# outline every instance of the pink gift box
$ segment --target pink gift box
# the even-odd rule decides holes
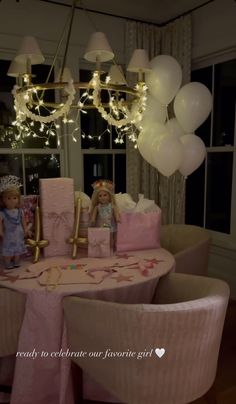
[[[27,231],[27,238],[31,238],[31,240],[34,236],[35,220],[35,209],[38,203],[38,195],[29,195],[25,196],[21,196],[21,205],[24,213],[24,217],[26,225]],[[31,248],[27,246],[27,251],[26,256],[32,256],[32,250]]]
[[[49,245],[44,248],[44,257],[63,255],[69,255],[71,252],[71,245],[67,243],[67,239],[73,235],[74,213],[74,181],[70,178],[51,178],[49,179],[40,179],[39,183],[40,189],[40,200],[42,223],[42,227],[43,239],[49,240]]]
[[[88,257],[107,257],[111,255],[110,246],[110,229],[108,228],[88,228]]]

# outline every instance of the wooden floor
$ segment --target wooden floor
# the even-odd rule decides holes
[[[206,395],[200,399],[194,401],[192,404],[236,404],[236,301],[231,301],[229,304],[226,317],[221,346],[217,373],[215,381],[212,387]]]
[[[230,301],[226,316],[220,351],[217,374],[215,381],[212,387],[207,394],[190,404],[236,404],[236,301]],[[100,402],[84,400],[82,404],[104,404]],[[159,404],[163,403],[155,403]]]

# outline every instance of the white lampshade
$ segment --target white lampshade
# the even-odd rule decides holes
[[[112,65],[110,69],[108,74],[110,77],[110,82],[111,84],[124,85],[126,84],[126,82],[122,69],[120,65]]]
[[[27,59],[29,59],[32,65],[33,64],[38,64],[42,63],[46,60],[45,59],[43,55],[35,38],[31,36],[28,36],[24,37],[20,47],[15,58],[16,61],[22,63],[26,63]]]
[[[26,63],[20,63],[15,60],[14,59],[11,63],[7,73],[8,76],[13,77],[19,77],[19,76],[27,73],[27,70]]]
[[[91,35],[91,36],[86,49],[84,57],[87,60],[91,62],[98,62],[96,61],[104,62],[108,61],[114,58],[114,54],[106,37],[104,33],[100,32],[96,32]]]
[[[57,76],[55,80],[55,82],[68,82],[73,79],[70,69],[67,67],[65,67],[63,71],[62,79],[61,77],[61,73],[62,69],[60,69]]]
[[[146,50],[142,49],[136,49],[133,53],[127,68],[128,71],[137,73],[142,72],[142,73],[147,72],[151,70],[149,61],[148,56]]]

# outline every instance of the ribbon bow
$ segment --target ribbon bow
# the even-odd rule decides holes
[[[49,212],[47,216],[48,216],[49,219],[53,221],[52,234],[52,238],[54,242],[57,242],[57,238],[56,235],[60,233],[60,229],[61,225],[65,225],[63,226],[70,230],[70,225],[69,227],[68,221],[72,213],[67,211],[66,211],[59,213],[53,212]]]
[[[96,238],[92,238],[94,239],[89,240],[89,243],[94,247],[99,247],[101,249],[109,244],[108,240],[105,239],[101,240],[97,240]]]

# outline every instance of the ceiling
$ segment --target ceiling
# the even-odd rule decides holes
[[[76,7],[83,8],[89,10],[125,18],[127,18],[152,23],[160,25],[164,24],[194,10],[195,9],[200,7],[213,1],[213,0],[208,1],[204,0],[118,0],[77,0]],[[40,0],[40,1],[54,4],[58,7],[62,6],[67,7],[71,6],[74,0]]]

